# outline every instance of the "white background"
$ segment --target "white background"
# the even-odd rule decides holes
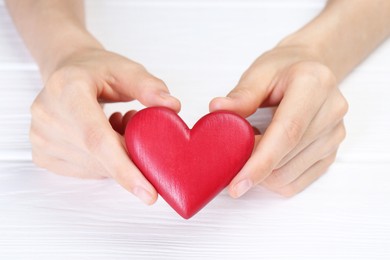
[[[350,110],[345,120],[349,135],[341,148],[336,162],[323,177],[302,193],[290,199],[282,198],[261,188],[255,188],[239,200],[230,199],[224,191],[191,220],[183,220],[161,199],[152,207],[145,206],[111,180],[93,181],[56,176],[31,164],[30,147],[28,140],[29,106],[41,87],[38,71],[19,38],[4,7],[4,3],[0,0],[0,259],[390,259],[390,69],[390,41],[384,44],[346,79],[340,87],[350,103]],[[322,9],[325,1],[313,0],[239,1],[199,0],[135,0],[91,1],[87,2],[88,27],[107,48],[144,64],[150,71],[164,80],[173,94],[181,100],[183,105],[181,116],[191,126],[200,117],[208,112],[208,103],[213,97],[225,95],[236,83],[242,73],[257,56],[274,46],[278,41],[310,20]],[[107,107],[107,112],[139,108],[139,104],[120,104]],[[261,124],[268,117],[260,114]]]

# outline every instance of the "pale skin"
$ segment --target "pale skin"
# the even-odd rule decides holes
[[[256,59],[243,75],[234,89],[225,97],[217,97],[210,102],[210,111],[229,110],[246,117],[254,113],[258,107],[277,106],[276,112],[266,132],[261,136],[256,136],[256,145],[249,161],[231,182],[228,188],[230,195],[235,198],[242,196],[252,187],[259,184],[284,196],[291,196],[300,192],[326,172],[327,168],[334,162],[338,148],[346,134],[343,120],[348,108],[347,102],[337,87],[346,75],[350,72],[382,42],[390,35],[390,0],[330,0],[323,11],[312,21],[296,32],[286,37],[276,46]],[[120,55],[107,51],[85,28],[83,1],[78,0],[5,0],[16,26],[40,69],[44,86],[31,107],[32,118],[30,136],[33,160],[37,165],[58,174],[89,178],[112,178],[147,204],[153,204],[157,198],[157,192],[127,156],[122,137],[123,125],[131,118],[133,111],[122,116],[117,113],[107,119],[99,102],[119,102],[137,100],[146,106],[164,106],[179,112],[180,101],[169,94],[169,90],[162,80],[153,76],[141,65]]]

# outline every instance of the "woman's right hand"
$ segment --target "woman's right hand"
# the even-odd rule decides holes
[[[81,50],[70,55],[59,64],[46,78],[44,87],[31,106],[32,119],[31,123],[30,138],[32,145],[32,156],[35,164],[57,174],[86,178],[95,178],[112,177],[121,185],[147,204],[153,204],[157,198],[157,192],[128,157],[122,136],[115,131],[104,113],[100,102],[126,102],[136,99],[146,106],[164,106],[176,111],[180,111],[180,102],[175,98],[171,96],[164,82],[148,73],[144,67],[122,56],[100,49],[91,48]],[[117,114],[110,120],[114,125],[123,119]]]

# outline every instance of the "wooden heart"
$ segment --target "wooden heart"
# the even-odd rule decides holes
[[[214,112],[202,117],[191,130],[178,115],[169,109],[160,107],[150,107],[142,110],[135,114],[126,126],[125,137],[127,149],[131,159],[157,191],[178,214],[187,219],[194,215],[219,193],[222,189],[226,187],[243,166],[250,156],[254,145],[254,136],[253,129],[247,121],[234,113],[223,111]]]

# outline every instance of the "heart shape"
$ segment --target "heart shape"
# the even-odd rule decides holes
[[[225,111],[219,111],[208,114],[201,118],[191,130],[180,117],[172,110],[161,107],[150,107],[137,112],[126,126],[125,139],[129,156],[135,164],[157,191],[175,211],[185,219],[192,217],[230,183],[233,178],[241,169],[250,156],[254,145],[254,134],[251,125],[244,119],[233,113]]]

